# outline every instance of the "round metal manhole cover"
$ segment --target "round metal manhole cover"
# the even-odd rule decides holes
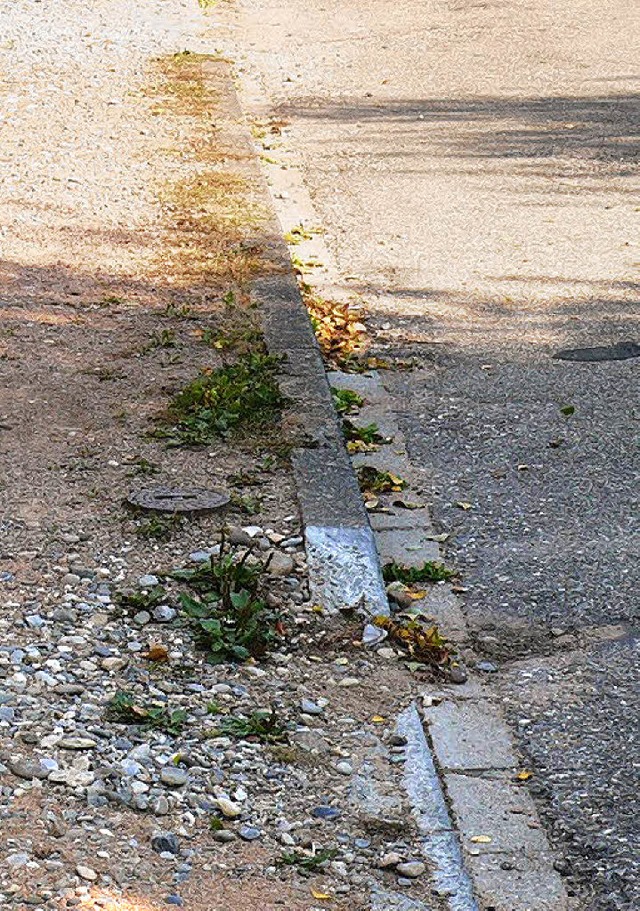
[[[583,348],[567,349],[561,350],[552,356],[556,359],[583,362],[601,362],[627,359],[640,357],[640,345],[633,342],[621,342],[610,346],[600,346]]]
[[[127,498],[128,504],[141,509],[161,512],[180,513],[191,513],[217,510],[226,506],[230,501],[230,496],[223,490],[212,490],[196,487],[186,488],[172,488],[163,486],[132,491]]]

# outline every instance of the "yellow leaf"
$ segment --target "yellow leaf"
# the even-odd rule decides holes
[[[324,613],[324,609],[322,605],[318,604],[314,604],[311,609],[314,613],[318,614],[322,614]]]
[[[374,715],[371,719],[372,722],[378,724],[385,723],[386,719],[382,716],[378,715]]]
[[[428,593],[424,590],[419,590],[415,591],[408,592],[409,597],[413,600],[421,600],[425,598]]]
[[[321,900],[331,900],[331,895],[327,893],[323,892],[317,890],[312,888],[311,893],[314,899]]]
[[[525,769],[517,773],[516,779],[520,781],[527,781],[533,776],[533,772],[529,770]]]
[[[478,835],[476,836],[472,836],[470,840],[475,843],[483,844],[487,844],[492,842],[492,837],[485,835]]]
[[[472,509],[472,504],[468,502],[462,501],[458,501],[455,505],[459,508],[466,511]]]

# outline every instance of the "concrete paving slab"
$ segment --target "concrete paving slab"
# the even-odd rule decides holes
[[[480,907],[486,911],[567,911],[570,907],[577,908],[576,904],[570,904],[563,881],[552,865],[553,858],[527,857],[514,853],[509,855],[487,854],[472,856],[465,854],[465,863],[471,874]]]
[[[438,762],[444,770],[508,769],[516,767],[518,763],[507,730],[501,717],[492,703],[486,700],[459,702],[448,701],[425,709],[424,714]]]
[[[426,562],[441,562],[441,558],[439,546],[436,542],[429,540],[428,533],[421,528],[387,529],[378,530],[376,537],[381,560],[383,564],[393,562],[403,565],[413,567],[420,566]]]
[[[512,851],[522,855],[538,854],[548,849],[547,840],[541,827],[531,798],[524,786],[518,786],[509,772],[498,777],[489,779],[476,775],[448,774],[446,780],[447,791],[465,849],[487,853]],[[483,838],[491,838],[490,842],[485,842]],[[479,838],[483,841],[473,841]]]

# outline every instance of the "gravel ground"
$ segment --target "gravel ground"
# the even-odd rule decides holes
[[[300,167],[335,261],[341,289],[367,303],[378,329],[377,344],[384,355],[413,359],[419,370],[385,374],[415,463],[429,475],[434,517],[463,576],[469,625],[492,678],[501,677],[521,746],[533,764],[539,803],[566,859],[568,882],[588,911],[637,908],[639,873],[631,795],[636,775],[637,716],[630,697],[639,684],[633,654],[638,614],[638,359],[576,362],[553,358],[560,350],[638,341],[637,214],[638,84],[632,40],[637,13],[621,1],[607,4],[606,16],[579,3],[395,3],[392,17],[382,0],[360,3],[243,0],[232,39],[244,49],[242,63],[268,114],[286,123],[281,158]],[[533,703],[527,678],[515,678],[510,663],[529,658],[543,682]],[[603,646],[600,633],[611,624],[620,624],[620,637]],[[553,663],[565,653],[571,661],[560,673]],[[516,719],[531,716],[531,724],[521,728]]]
[[[0,3],[0,220],[2,260],[0,266],[0,594],[0,905],[16,908],[95,908],[143,911],[178,905],[197,911],[304,909],[365,909],[374,883],[407,894],[438,908],[401,787],[404,742],[393,738],[394,718],[416,691],[393,653],[363,652],[360,621],[325,618],[309,601],[299,519],[288,463],[281,449],[258,437],[214,443],[205,450],[173,449],[148,434],[172,396],[201,369],[221,366],[229,337],[241,342],[252,332],[245,285],[252,274],[269,269],[268,238],[259,214],[245,137],[238,124],[226,64],[179,52],[211,49],[196,2]],[[267,605],[281,614],[270,659],[241,666],[208,664],[171,573],[217,559],[223,522],[236,559],[269,561],[260,585]],[[134,487],[182,484],[226,487],[234,497],[226,515],[193,517],[167,525],[127,509],[122,501]],[[278,738],[270,742],[246,730],[220,731],[229,717],[241,725],[258,709],[275,710]]]

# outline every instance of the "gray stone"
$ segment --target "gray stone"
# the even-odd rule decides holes
[[[153,618],[158,622],[170,622],[175,618],[177,613],[175,609],[167,605],[160,605],[153,609]]]
[[[50,770],[44,767],[39,760],[21,759],[17,759],[9,763],[9,767],[12,773],[17,777],[29,780],[37,779],[44,780],[49,776]]]
[[[399,875],[411,879],[417,878],[423,874],[426,869],[426,865],[419,861],[411,861],[397,864],[396,871]]]
[[[289,555],[278,552],[274,552],[268,564],[268,572],[272,575],[280,577],[288,576],[293,571],[295,564],[293,558]]]
[[[143,589],[150,589],[158,585],[159,581],[158,577],[152,574],[147,574],[142,576],[138,580],[138,586]]]
[[[179,854],[180,848],[178,839],[176,835],[170,832],[160,832],[153,835],[151,839],[151,846],[154,851],[159,854],[166,854],[175,855]]]
[[[547,840],[540,826],[532,800],[527,791],[513,783],[510,773],[501,773],[496,777],[489,779],[474,775],[448,774],[446,781],[447,790],[465,848],[482,853],[506,852],[512,851],[519,855],[545,852],[548,847]],[[474,841],[479,835],[482,840]]]
[[[187,783],[188,779],[188,774],[184,769],[169,765],[162,768],[160,775],[161,782],[169,787],[180,787]]]
[[[301,709],[306,714],[315,716],[322,715],[324,711],[323,707],[312,701],[306,698],[302,698],[300,705]]]

